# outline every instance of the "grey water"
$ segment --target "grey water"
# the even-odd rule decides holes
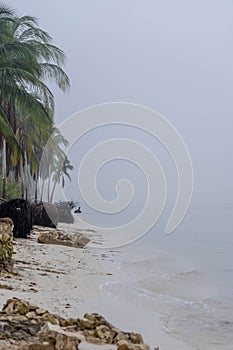
[[[181,340],[187,345],[187,349],[222,350],[233,349],[233,217],[233,207],[196,207],[192,206],[182,223],[174,233],[168,236],[164,232],[166,221],[165,214],[155,227],[141,239],[129,245],[122,248],[121,260],[119,264],[119,278],[106,286],[107,290],[121,299],[145,309],[162,314],[161,321],[163,327],[169,335]],[[156,328],[150,331],[156,334]],[[171,350],[176,350],[173,346]]]

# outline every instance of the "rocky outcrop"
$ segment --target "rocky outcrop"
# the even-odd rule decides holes
[[[98,314],[85,314],[83,318],[79,319],[66,319],[54,314],[49,313],[48,311],[37,306],[21,300],[14,298],[8,300],[0,313],[0,349],[6,349],[13,350],[17,349],[26,350],[74,350],[78,349],[81,342],[86,342],[99,345],[114,344],[118,350],[149,350],[149,347],[144,343],[141,335],[133,332],[123,332],[111,324],[102,316]]]
[[[65,245],[66,246],[78,248],[82,248],[86,246],[90,241],[90,240],[87,236],[80,232],[76,231],[76,232],[71,234],[67,234],[62,231],[58,230],[50,231],[44,231],[39,235],[38,239],[38,243],[51,244]]]
[[[13,262],[12,258],[13,252],[13,230],[14,226],[13,221],[9,218],[1,218],[0,221],[0,272],[4,271],[11,272],[13,269]]]

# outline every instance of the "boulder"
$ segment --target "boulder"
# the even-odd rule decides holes
[[[118,345],[118,350],[150,350],[149,346],[145,344],[133,344],[126,341],[125,340],[121,340],[117,345]]]
[[[62,231],[56,230],[54,231],[43,232],[39,235],[38,239],[38,243],[49,244],[65,245],[66,246],[78,248],[82,248],[86,246],[90,241],[90,240],[87,236],[82,233],[78,232],[78,231],[72,234],[67,234]]]
[[[46,323],[41,329],[41,330],[38,334],[39,339],[41,343],[48,342],[51,347],[51,349],[58,350],[77,350],[80,343],[83,338],[81,336],[78,332],[74,333],[69,332],[65,331],[59,326],[55,326],[49,323]]]
[[[13,222],[10,218],[6,217],[8,218],[1,218],[0,221],[0,272],[3,271],[12,272],[13,268],[13,262],[12,258],[13,252],[13,230],[14,226]]]
[[[102,316],[96,313],[92,314],[85,314],[83,318],[79,319],[65,319],[58,315],[49,313],[48,311],[37,306],[16,298],[12,298],[7,301],[0,313],[0,349],[9,349],[13,350],[17,349],[26,350],[77,350],[80,343],[96,344],[90,347],[97,350],[96,345],[102,345],[104,350],[104,345],[108,345],[107,349],[132,350],[149,350],[148,346],[144,344],[141,335],[135,333],[125,332],[116,328]]]

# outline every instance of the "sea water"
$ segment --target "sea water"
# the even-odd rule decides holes
[[[165,235],[164,230],[166,223],[164,218],[146,235],[139,240],[123,248],[117,276],[114,280],[105,286],[106,290],[113,295],[134,305],[160,314],[162,326],[168,335],[183,341],[187,345],[186,349],[215,350],[233,350],[233,208],[227,207],[191,207],[188,213],[178,229],[172,235]],[[152,333],[156,334],[156,327],[150,324]],[[180,350],[172,346],[170,350]]]

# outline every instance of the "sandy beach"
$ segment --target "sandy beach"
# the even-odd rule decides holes
[[[87,247],[80,249],[63,246],[37,243],[37,236],[46,228],[35,228],[28,239],[16,239],[14,245],[14,267],[15,275],[8,274],[0,278],[0,283],[6,287],[0,289],[0,304],[1,308],[8,298],[15,297],[37,304],[53,313],[56,313],[65,317],[80,317],[86,312],[97,312],[103,315],[111,322],[122,329],[142,333],[144,340],[153,348],[160,345],[160,350],[169,350],[174,349],[187,350],[187,345],[169,333],[163,326],[161,321],[162,315],[151,312],[138,305],[134,305],[127,301],[132,291],[128,288],[127,296],[124,301],[124,294],[121,299],[110,293],[105,286],[116,283],[115,279],[119,277],[118,265],[122,252],[118,249],[97,249]],[[97,246],[101,246],[101,234],[82,228],[82,232],[86,233]],[[59,227],[71,232],[75,228],[71,225],[65,227],[60,225]],[[108,345],[108,349],[115,348]]]

